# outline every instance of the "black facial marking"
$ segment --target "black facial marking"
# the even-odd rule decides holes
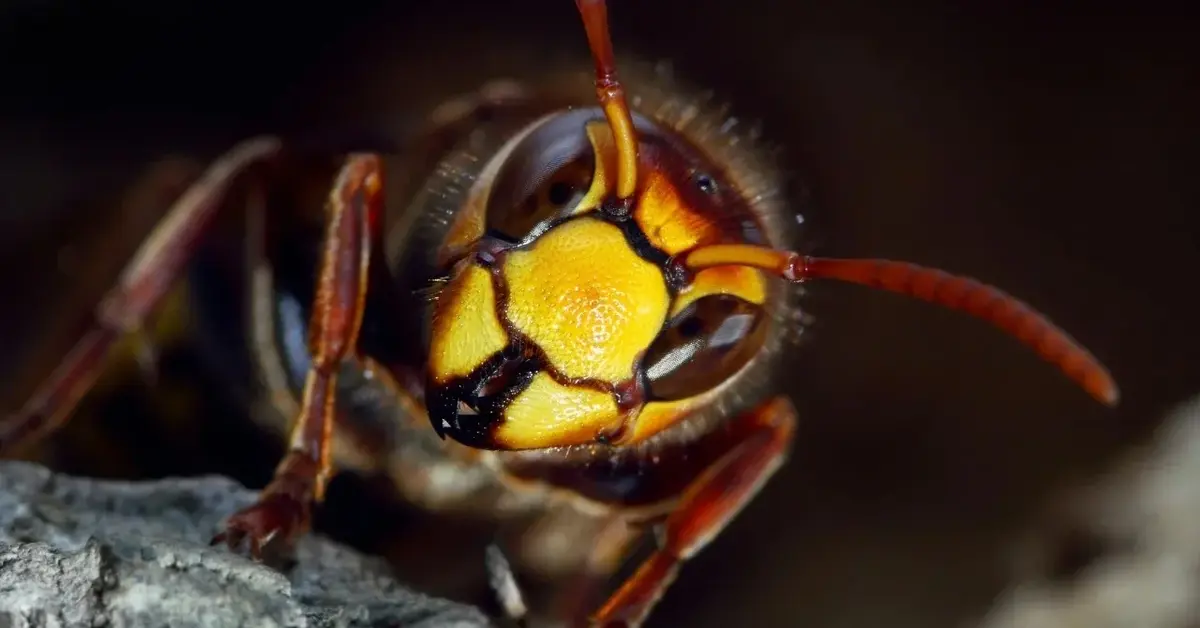
[[[656,265],[664,272],[664,277],[667,277],[667,270],[671,263],[670,256],[652,244],[636,221],[627,219],[633,214],[631,212],[615,216],[605,209],[598,214],[602,218],[619,229],[625,237],[627,242],[636,255],[647,261]],[[614,199],[615,203],[623,202]],[[607,203],[601,207],[608,207]]]
[[[450,437],[465,445],[482,448],[495,447],[493,433],[501,421],[507,405],[526,389],[534,377],[544,366],[538,357],[526,357],[519,348],[514,350],[511,346],[486,361],[468,377],[457,379],[445,385],[428,387],[427,406],[433,427],[441,438]]]
[[[529,386],[536,375],[542,370],[542,366],[538,360],[520,360],[511,370],[506,372],[501,387],[494,392],[489,391],[481,386],[479,390],[481,394],[474,399],[474,408],[482,414],[501,416],[510,403]]]
[[[429,385],[427,391],[429,417],[437,434],[442,438],[449,437],[462,444],[480,449],[494,449],[499,446],[494,433],[504,419],[504,412],[510,403],[526,390],[538,373],[545,373],[560,385],[585,388],[614,395],[623,412],[643,398],[645,386],[641,380],[617,386],[598,380],[568,378],[557,371],[539,346],[514,326],[506,316],[509,299],[509,289],[502,270],[503,257],[510,251],[532,246],[537,236],[515,246],[493,238],[482,238],[475,250],[475,260],[489,271],[495,295],[495,316],[505,330],[509,342],[505,348],[476,368],[468,377],[456,379],[444,385]],[[641,233],[634,221],[616,222],[628,239],[631,230]],[[618,437],[624,430],[620,428],[613,433],[597,435],[597,442]],[[542,232],[563,223],[583,216],[563,218],[545,226]],[[635,365],[640,378],[641,368]]]

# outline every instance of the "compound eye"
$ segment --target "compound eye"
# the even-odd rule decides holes
[[[498,173],[488,202],[487,227],[492,234],[514,242],[522,239],[542,223],[574,208],[586,194],[593,178],[594,166],[593,150],[585,132],[584,122],[580,117],[567,114],[547,120],[516,146]]]
[[[761,307],[736,297],[725,295],[713,295],[701,298],[672,318],[648,350],[644,360],[651,398],[659,400],[677,400],[701,394],[719,385],[742,369],[762,347],[767,327]]]

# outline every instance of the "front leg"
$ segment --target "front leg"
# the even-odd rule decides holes
[[[335,396],[338,369],[346,358],[356,358],[356,347],[362,322],[370,256],[371,226],[379,217],[382,205],[382,186],[379,158],[373,155],[353,155],[346,160],[331,193],[308,340],[312,363],[306,380],[300,409],[292,429],[289,450],[255,504],[233,515],[226,524],[225,529],[213,539],[213,544],[224,542],[235,548],[246,539],[252,556],[259,558],[264,545],[277,537],[289,542],[309,528],[312,504],[321,502],[332,470],[330,447],[335,411]]]
[[[227,199],[230,188],[253,166],[274,160],[280,153],[280,143],[276,138],[260,137],[241,143],[216,160],[201,177],[170,205],[163,217],[123,269],[116,285],[109,290],[97,307],[91,324],[79,335],[70,351],[17,412],[0,423],[0,453],[8,454],[39,442],[62,426],[97,380],[112,349],[122,337],[141,331],[147,319],[177,281]],[[179,185],[179,173],[173,170],[158,171],[136,186],[137,195],[155,199],[166,196]]]
[[[661,525],[659,547],[592,617],[592,626],[639,626],[674,580],[682,563],[703,549],[745,506],[785,460],[793,440],[796,420],[794,407],[785,397],[778,397],[759,407],[737,417],[734,433],[738,435],[727,453],[697,478],[684,493],[678,506]]]

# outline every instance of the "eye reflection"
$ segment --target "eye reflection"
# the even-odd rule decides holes
[[[749,361],[761,346],[765,329],[762,313],[758,306],[732,296],[716,295],[701,298],[672,319],[648,351],[644,363],[652,397],[664,400],[684,398],[702,393],[716,386],[733,375]]]
[[[752,314],[737,314],[727,317],[713,333],[707,338],[698,337],[669,351],[656,362],[647,368],[647,376],[652,380],[661,380],[705,349],[717,351],[729,351],[749,333],[757,320]],[[685,329],[681,329],[681,335],[687,336],[690,330],[697,329],[696,318],[691,318],[684,322]]]

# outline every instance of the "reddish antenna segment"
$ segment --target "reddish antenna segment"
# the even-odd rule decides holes
[[[617,194],[619,198],[626,201],[632,198],[636,190],[638,171],[637,137],[623,87],[617,77],[605,0],[575,0],[583,21],[596,70],[595,84],[597,96],[614,135],[618,159]]]
[[[1119,390],[1110,373],[1090,352],[1033,308],[1001,290],[968,277],[952,275],[944,271],[903,262],[877,259],[837,259],[813,257],[746,244],[724,244],[701,247],[685,255],[682,263],[693,271],[715,266],[738,265],[755,267],[795,282],[823,279],[830,279],[853,283],[904,295],[964,312],[991,323],[1031,348],[1045,360],[1055,365],[1093,397],[1106,405],[1115,406],[1119,399]]]

